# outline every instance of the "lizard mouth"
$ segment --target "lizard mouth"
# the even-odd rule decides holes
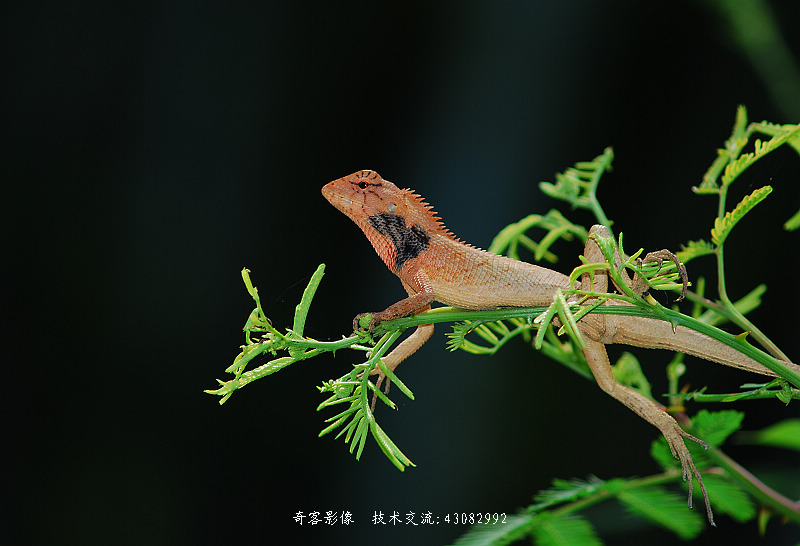
[[[358,220],[354,214],[355,202],[350,197],[345,195],[336,188],[328,184],[322,188],[322,194],[329,203],[355,221]]]
[[[325,198],[332,204],[338,208],[340,203],[347,205],[352,205],[353,201],[342,194],[329,184],[322,187],[322,193]]]

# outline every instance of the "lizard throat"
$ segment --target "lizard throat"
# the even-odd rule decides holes
[[[430,234],[423,228],[416,224],[410,227],[406,226],[406,222],[404,217],[387,213],[379,213],[368,217],[369,224],[379,233],[391,241],[394,248],[394,264],[395,272],[399,272],[401,268],[407,261],[417,257],[422,252],[428,248],[430,241]]]

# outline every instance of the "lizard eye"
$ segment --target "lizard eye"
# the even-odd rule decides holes
[[[394,214],[396,211],[396,204],[394,203],[389,203],[386,208],[387,212],[391,213],[389,214]]]
[[[365,181],[361,181],[358,183],[358,187],[363,190],[367,188],[367,184]]]

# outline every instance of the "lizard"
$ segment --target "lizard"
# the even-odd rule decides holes
[[[551,305],[557,290],[592,287],[595,292],[607,292],[608,274],[601,271],[583,275],[573,288],[567,275],[544,267],[487,252],[462,241],[447,229],[428,203],[412,190],[399,188],[372,170],[361,170],[326,184],[322,189],[323,197],[357,224],[391,272],[398,276],[409,296],[378,312],[371,313],[368,331],[385,321],[417,314],[430,309],[434,302],[467,310],[543,306]],[[721,342],[689,328],[653,318],[589,313],[576,322],[584,344],[582,353],[599,387],[658,429],[666,440],[674,457],[680,461],[683,481],[688,481],[688,505],[692,506],[692,475],[698,482],[704,499],[709,522],[714,525],[713,515],[704,484],[683,439],[693,441],[707,448],[707,444],[684,430],[672,416],[650,399],[614,379],[605,344],[623,344],[645,348],[658,348],[681,352],[725,365],[765,375],[776,376],[769,368]],[[415,331],[382,359],[391,371],[422,346],[433,334],[433,323],[417,326]],[[584,252],[585,258],[592,264],[606,261],[593,235],[609,236],[608,227],[596,225],[591,228]],[[674,261],[682,278],[684,294],[688,282],[683,264],[668,250],[647,254],[643,262],[667,259]],[[637,277],[632,282],[626,275],[623,279],[642,294],[647,285]],[[371,373],[379,375],[378,388],[386,375],[377,366]],[[632,305],[620,300],[608,300],[602,305]],[[354,318],[354,329],[360,329],[360,320],[367,312]],[[785,365],[800,372],[800,365],[782,361]]]

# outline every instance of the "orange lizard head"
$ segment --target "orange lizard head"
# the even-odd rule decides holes
[[[387,214],[403,218],[407,227],[418,225],[430,233],[440,233],[451,236],[427,203],[418,195],[407,189],[400,189],[392,183],[382,178],[376,171],[362,170],[329,183],[322,188],[322,194],[330,203],[349,217],[363,229],[369,218],[381,214]]]
[[[380,174],[370,170],[362,170],[329,183],[322,188],[322,194],[330,203],[349,217],[360,227],[384,261],[396,273],[406,261],[415,257],[426,248],[431,234],[440,234],[452,238],[452,234],[446,230],[428,204],[424,202],[420,196],[407,189],[400,189],[392,183],[381,178]]]

